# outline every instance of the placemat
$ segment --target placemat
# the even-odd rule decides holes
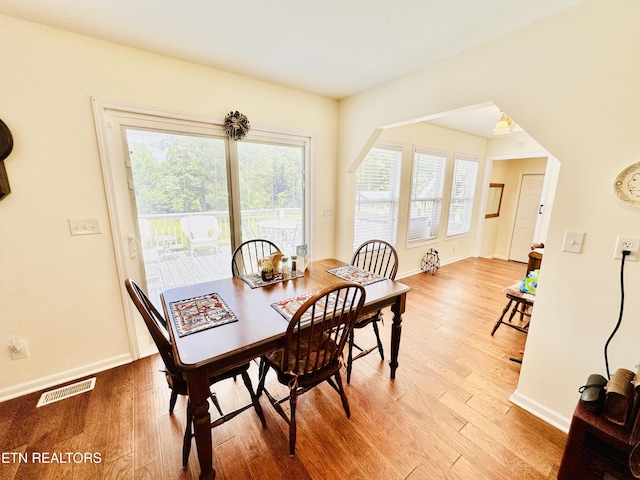
[[[174,323],[178,332],[178,336],[181,337],[211,328],[238,321],[236,316],[217,293],[214,293],[170,303],[170,306],[173,316]]]
[[[279,283],[285,281],[283,277],[282,273],[274,273],[273,279],[269,281],[264,281],[261,276],[261,274],[255,273],[253,274],[245,275],[241,275],[240,278],[248,284],[252,289],[274,284]],[[304,276],[300,275],[296,276],[293,274],[291,274],[290,279],[298,278],[298,276]]]
[[[364,286],[387,279],[380,275],[373,273],[367,271],[351,265],[345,265],[328,269],[326,271],[343,279],[344,280],[358,283]]]
[[[271,306],[287,320],[290,321],[299,308],[312,296],[316,294],[319,290],[317,290],[296,296],[271,304]],[[331,311],[335,308],[337,295],[335,292],[328,295],[328,300],[327,311]],[[325,305],[322,301],[316,302],[316,317],[324,315]],[[311,318],[311,308],[301,317],[301,322],[304,323],[308,322]],[[341,296],[337,308],[339,311],[344,304],[344,296]]]

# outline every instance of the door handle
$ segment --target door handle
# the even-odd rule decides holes
[[[542,214],[543,206],[545,206],[541,204],[540,206],[539,204],[539,207],[538,214]]]
[[[130,256],[131,259],[135,259],[139,256],[141,247],[140,243],[136,238],[132,236],[128,236],[128,240]]]

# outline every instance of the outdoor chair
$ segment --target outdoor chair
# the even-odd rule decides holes
[[[194,250],[202,248],[215,248],[218,252],[218,240],[221,233],[221,229],[217,217],[210,215],[189,215],[180,219],[180,227],[187,239],[189,246],[189,253],[193,257]]]
[[[143,291],[132,279],[128,278],[125,282],[126,288],[133,302],[144,321],[157,347],[166,369],[165,374],[171,393],[169,408],[169,415],[173,414],[178,395],[187,395],[187,384],[175,362],[173,356],[167,324],[164,318],[151,302]],[[211,429],[233,418],[245,410],[253,406],[263,426],[266,427],[265,417],[257,396],[253,388],[248,372],[250,363],[242,365],[228,370],[215,376],[211,376],[209,380],[211,386],[216,383],[240,375],[251,397],[251,403],[224,415],[214,391],[210,391],[210,397],[220,416],[211,422]],[[186,426],[183,439],[183,467],[187,466],[193,435],[193,414],[189,400],[186,411]]]
[[[370,353],[377,348],[379,352],[381,359],[384,359],[384,352],[379,332],[378,322],[383,320],[382,310],[379,310],[372,314],[367,314],[359,317],[355,324],[354,329],[349,338],[349,347],[347,365],[347,375],[346,383],[350,383],[353,361],[354,361]],[[352,257],[351,264],[366,271],[380,275],[391,280],[395,279],[398,268],[398,256],[394,247],[386,241],[378,240],[369,240],[360,245]],[[377,345],[369,348],[362,347],[355,343],[355,330],[361,329],[366,327],[371,324],[377,340]],[[353,354],[354,347],[360,352],[354,357]]]
[[[343,387],[340,371],[343,364],[343,351],[357,317],[364,304],[365,298],[365,290],[361,285],[351,282],[342,282],[325,288],[309,297],[293,315],[289,323],[282,348],[262,357],[260,364],[260,379],[257,392],[258,397],[264,392],[274,408],[289,425],[289,448],[291,457],[295,454],[296,438],[296,409],[298,397],[326,380],[339,394],[346,414],[350,418],[350,411],[347,397]],[[277,400],[265,387],[266,376],[270,368],[274,368],[279,383],[289,386],[289,395]],[[290,414],[286,414],[281,404],[289,400]]]

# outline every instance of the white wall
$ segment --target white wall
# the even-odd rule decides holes
[[[602,348],[617,319],[619,296],[618,281],[620,262],[612,259],[616,234],[640,235],[640,210],[621,203],[613,194],[612,184],[619,171],[640,159],[640,136],[636,133],[640,120],[640,31],[637,27],[640,3],[633,0],[593,1],[588,2],[389,83],[340,101],[339,202],[345,207],[338,218],[338,230],[349,228],[354,178],[346,172],[376,129],[395,123],[491,101],[503,109],[562,164],[547,239],[544,264],[515,401],[566,430],[579,395],[577,390],[590,373],[605,373]],[[610,347],[612,370],[622,367],[634,370],[640,356],[638,341],[640,334],[640,296],[634,294],[640,289],[640,263],[629,263],[626,278],[628,292],[625,322]],[[582,254],[560,252],[565,229],[587,232]],[[349,238],[341,238],[337,247],[340,255],[350,249]],[[410,334],[410,325],[404,325],[404,335]]]
[[[254,124],[307,131],[315,135],[315,162],[312,173],[313,219],[311,244],[316,258],[334,255],[334,217],[323,216],[323,205],[334,205],[337,138],[337,102],[325,98],[33,24],[0,15],[0,116],[14,134],[14,151],[5,161],[12,192],[0,204],[0,373],[0,400],[130,360],[121,293],[121,281],[117,273],[90,98],[218,118],[233,110],[243,111]],[[70,236],[67,218],[99,217],[104,234],[88,236]],[[11,361],[7,345],[14,335],[26,339],[31,355],[26,359]]]

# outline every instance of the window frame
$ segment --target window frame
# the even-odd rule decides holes
[[[455,153],[453,161],[453,170],[450,185],[450,191],[449,206],[447,214],[446,234],[446,238],[452,238],[470,234],[474,219],[473,213],[477,194],[478,175],[480,168],[480,159],[476,156],[467,155]],[[466,190],[464,195],[456,195],[456,180],[458,171],[458,167],[462,162],[475,165],[475,169],[473,182],[466,184]],[[465,220],[464,231],[459,231],[451,232],[452,215],[458,210],[454,208],[454,203],[461,202],[465,202]]]
[[[412,248],[421,246],[439,240],[441,233],[445,195],[445,188],[447,176],[447,169],[449,158],[447,151],[418,146],[414,146],[412,152],[411,167],[410,188],[407,209],[406,248]],[[442,158],[442,164],[440,167],[440,176],[439,197],[435,197],[421,198],[414,196],[416,157],[418,155],[424,155]],[[410,234],[412,226],[411,223],[413,204],[417,201],[434,201],[439,208],[437,214],[437,218],[431,218],[433,235],[429,236],[424,236],[412,239]],[[415,217],[418,218],[428,218],[426,217]]]
[[[358,211],[360,206],[367,203],[371,204],[390,203],[388,215],[392,223],[385,222],[385,226],[389,236],[379,235],[374,236],[378,239],[384,240],[395,246],[397,242],[398,218],[400,199],[400,192],[402,185],[402,177],[403,145],[391,143],[379,143],[375,144],[371,147],[362,161],[355,171],[355,183],[353,221],[354,226],[353,237],[353,246],[354,250],[362,244],[364,239],[369,240],[374,237],[367,235],[364,236],[358,233],[358,220],[367,217],[358,215]],[[360,170],[373,150],[385,150],[393,153],[395,158],[391,159],[396,161],[395,170],[391,169],[389,174],[390,184],[394,183],[393,188],[389,188],[390,195],[390,199],[385,201],[373,200],[366,202],[361,202],[358,197],[360,191],[358,188]]]
[[[93,98],[91,100],[107,204],[111,235],[114,245],[117,271],[120,278],[134,278],[141,282],[145,275],[140,256],[141,248],[137,223],[132,211],[129,184],[126,170],[128,157],[126,144],[123,140],[121,127],[141,127],[145,128],[188,133],[199,132],[204,135],[220,136],[224,134],[222,118],[199,115],[104,101]],[[282,141],[286,138],[297,137],[305,139],[304,195],[305,241],[310,238],[311,212],[312,181],[308,172],[312,172],[314,151],[315,134],[297,129],[260,127],[255,125],[250,134],[252,138],[268,136],[272,138],[277,137]],[[128,298],[128,294],[122,282],[120,285],[125,314],[130,350],[133,358],[139,358],[152,352],[154,348],[153,342],[149,342],[147,330]]]

